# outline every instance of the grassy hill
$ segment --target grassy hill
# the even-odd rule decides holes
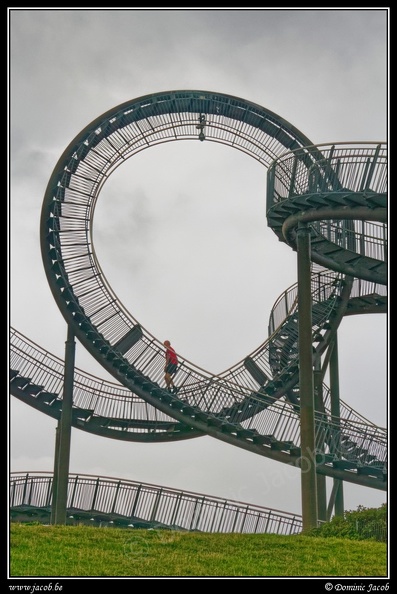
[[[272,534],[221,534],[185,532],[152,529],[152,530],[49,525],[22,523],[10,523],[9,578],[40,576],[47,577],[153,577],[157,576],[190,577],[215,576],[219,577],[302,576],[343,577],[387,577],[387,543],[369,539],[357,540],[347,537],[308,535],[297,535],[283,536]]]

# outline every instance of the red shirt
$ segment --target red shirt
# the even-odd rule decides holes
[[[171,347],[167,347],[166,354],[166,361],[173,364],[178,364],[178,359],[176,354],[173,348],[170,346]]]

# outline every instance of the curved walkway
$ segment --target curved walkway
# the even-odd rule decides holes
[[[209,533],[260,533],[293,534],[300,533],[302,526],[302,518],[298,515],[232,500],[223,499],[201,494],[115,478],[69,474],[69,498],[67,512],[67,524],[85,524],[106,527],[137,528],[188,531],[199,531]],[[51,514],[53,479],[52,474],[39,472],[29,473],[20,472],[11,474],[10,491],[10,513],[14,521],[33,521],[48,522]]]
[[[301,224],[310,226],[312,267],[311,300],[313,364],[325,362],[343,316],[387,311],[387,147],[381,143],[354,143],[316,146],[291,124],[269,110],[236,97],[203,91],[172,91],[139,98],[112,109],[89,124],[66,148],[49,180],[42,207],[40,237],[43,263],[51,291],[69,328],[90,353],[122,387],[116,387],[78,371],[75,382],[73,423],[82,429],[118,439],[154,441],[195,437],[205,434],[284,463],[300,466],[298,304],[297,284],[282,295],[270,314],[268,339],[242,361],[215,376],[183,358],[180,362],[177,396],[167,393],[163,380],[164,346],[128,312],[109,286],[97,259],[92,237],[93,215],[104,183],[116,168],[140,151],[160,143],[181,140],[216,142],[241,150],[268,168],[267,221],[279,239],[297,250],[297,232]],[[339,416],[331,414],[329,389],[323,384],[315,416],[317,473],[386,491],[387,471],[387,432],[363,419],[344,405]],[[61,365],[50,355],[40,359],[41,348],[13,330],[12,336],[11,391],[15,396],[58,419],[62,406]]]

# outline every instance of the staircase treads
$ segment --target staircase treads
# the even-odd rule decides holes
[[[358,474],[363,475],[374,476],[386,480],[386,476],[387,476],[383,469],[384,468],[373,466],[358,466],[357,470]]]
[[[271,445],[272,449],[275,450],[286,450],[290,451],[291,447],[295,446],[293,445],[295,444],[291,441],[281,441],[275,440]]]
[[[41,391],[36,397],[37,400],[41,402],[48,403],[48,404],[52,402],[59,397],[59,394],[46,391]]]
[[[50,407],[60,411],[62,408],[62,399],[57,398],[51,402]]]
[[[76,406],[76,408],[72,408],[72,415],[74,419],[81,419],[86,420],[91,416],[92,416],[94,412],[93,410],[77,408]]]
[[[353,461],[343,460],[334,460],[333,462],[333,466],[338,469],[347,470],[353,470],[357,469],[357,463]]]
[[[260,435],[256,435],[253,437],[253,441],[255,444],[266,445],[271,446],[276,440],[273,435],[264,435],[258,434]]]
[[[217,427],[221,427],[223,425],[224,421],[222,418],[218,418],[213,416],[209,416],[208,415],[207,420],[208,425]]]
[[[23,390],[33,396],[37,396],[38,394],[44,390],[44,386],[40,386],[35,384],[27,384],[23,389]]]
[[[17,375],[12,381],[13,385],[14,385],[22,389],[27,385],[31,383],[31,378],[23,377],[25,376],[21,376]]]

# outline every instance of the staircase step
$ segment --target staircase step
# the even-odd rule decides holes
[[[270,446],[274,443],[275,439],[274,436],[270,435],[260,435],[260,434],[253,437],[253,441],[255,444],[266,445]]]
[[[167,404],[169,404],[173,399],[173,398],[170,393],[169,394],[166,390],[162,390],[160,395],[159,397],[161,401]]]
[[[31,383],[31,378],[23,377],[25,376],[20,376],[18,375],[12,380],[13,384],[22,389],[27,385]]]
[[[131,421],[122,419],[114,418],[110,418],[112,419],[108,419],[107,427],[111,429],[111,428],[115,428],[120,429],[118,428],[124,429],[129,427],[130,426],[130,422]]]
[[[42,391],[37,395],[36,399],[41,402],[50,403],[59,397],[60,396],[56,393],[52,393],[47,391]]]
[[[242,427],[238,427],[237,425],[236,430],[237,436],[243,438],[248,438],[253,436],[253,434],[252,430],[249,430]]]
[[[28,384],[24,387],[24,391],[27,392],[33,396],[33,395],[37,396],[38,394],[44,390],[44,386],[40,386],[35,384]]]
[[[386,479],[386,473],[385,473],[383,468],[382,467],[370,466],[359,466],[357,469],[358,474],[362,475],[366,475],[373,476],[380,478],[384,478],[385,481]]]
[[[300,457],[301,455],[301,448],[297,446],[292,446],[290,449],[290,454],[293,456]]]
[[[73,419],[81,419],[86,420],[91,416],[92,416],[94,412],[93,410],[77,408],[72,408],[72,413]]]
[[[88,420],[88,424],[89,426],[102,427],[107,427],[108,425],[108,420],[106,417],[100,416],[90,416],[92,417]]]
[[[328,204],[331,203],[334,205],[339,206],[346,206],[346,199],[344,194],[340,195],[338,195],[334,193],[327,195],[327,198]]]
[[[209,416],[207,420],[208,425],[217,427],[221,427],[223,425],[224,421],[222,418],[212,417],[214,416]]]
[[[51,408],[57,409],[57,410],[61,411],[62,409],[63,400],[61,399],[56,399],[50,404]]]
[[[182,401],[177,399],[178,398],[173,398],[170,403],[170,406],[175,409],[182,410],[185,405]]]
[[[222,431],[226,433],[232,434],[236,434],[236,425],[235,425],[232,423],[226,422],[224,421],[221,427]]]
[[[273,442],[271,446],[273,450],[288,450],[288,451],[292,448],[290,447],[294,447],[294,443],[291,441],[279,441],[277,440]]]
[[[366,197],[366,198],[368,205],[377,207],[381,207],[386,208],[387,206],[387,195],[383,195],[375,194],[372,196]]]
[[[352,470],[357,468],[357,463],[353,461],[343,460],[334,460],[333,462],[333,466],[338,469],[348,470]]]
[[[307,201],[309,205],[315,208],[320,208],[325,206],[329,206],[329,202],[328,199],[319,194],[314,194],[307,197]]]
[[[368,206],[368,202],[366,198],[360,193],[354,193],[356,194],[351,194],[347,197],[347,201],[354,206],[356,205],[363,206]]]
[[[182,409],[182,412],[190,416],[194,415],[197,409],[194,407],[190,405],[184,405]]]
[[[162,396],[163,390],[160,388],[156,386],[150,390],[150,395],[157,397],[157,398]]]

